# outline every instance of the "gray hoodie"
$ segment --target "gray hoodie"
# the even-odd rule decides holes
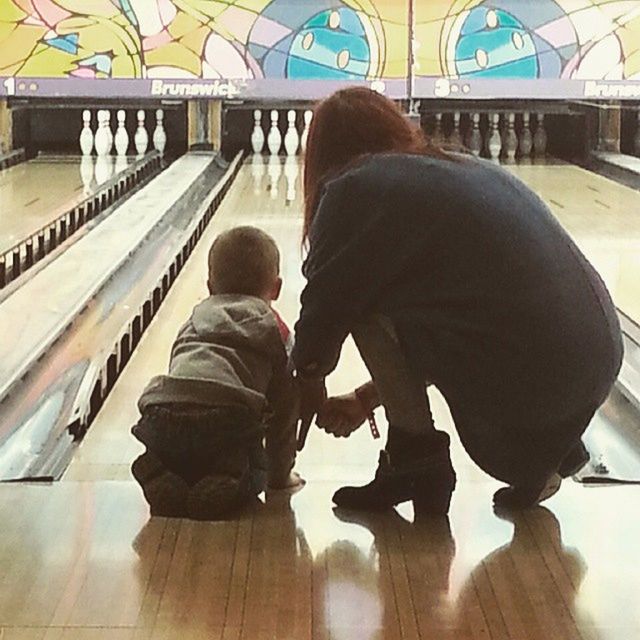
[[[295,399],[292,377],[287,369],[287,355],[275,312],[260,298],[234,294],[211,296],[195,307],[190,318],[180,330],[172,348],[168,375],[154,376],[140,398],[138,405],[141,412],[147,407],[157,405],[192,404],[203,406],[221,406],[238,405],[248,407],[262,420],[267,407],[280,421],[293,412]]]

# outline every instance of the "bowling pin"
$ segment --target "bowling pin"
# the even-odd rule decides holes
[[[309,133],[310,128],[313,117],[313,110],[306,110],[304,113],[304,127],[303,132],[301,138],[301,152],[304,153],[306,149]]]
[[[299,166],[297,158],[292,157],[288,157],[285,162],[284,171],[287,186],[286,199],[286,204],[288,205],[296,199],[296,184],[299,173]]]
[[[441,145],[443,141],[442,126],[442,114],[438,113],[435,116],[435,124],[432,136],[432,142],[437,145]]]
[[[251,160],[251,173],[253,181],[254,193],[257,195],[261,193],[263,178],[266,172],[266,165],[261,154],[259,153],[254,153]]]
[[[271,125],[267,139],[267,144],[271,155],[278,155],[282,142],[282,136],[279,130],[278,125],[279,114],[277,110],[272,110],[270,115],[271,119]]]
[[[480,115],[476,112],[472,117],[472,121],[468,139],[467,146],[472,153],[476,156],[479,156],[482,150],[483,143],[482,136],[479,126],[480,120]]]
[[[94,135],[90,127],[91,121],[91,112],[87,110],[82,111],[83,126],[79,141],[81,150],[83,156],[90,156],[92,153],[94,145]]]
[[[109,143],[107,155],[112,153],[114,142],[114,137],[113,133],[111,129],[111,124],[110,120],[111,114],[109,110],[105,110],[105,125],[107,132]]]
[[[290,110],[287,115],[288,127],[284,140],[284,146],[288,156],[295,156],[297,153],[299,145],[299,136],[296,127],[296,113],[294,110]]]
[[[502,148],[502,143],[500,133],[500,118],[499,114],[493,114],[490,119],[488,143],[487,145],[489,154],[490,157],[496,160],[499,160]]]
[[[118,156],[126,156],[129,144],[129,138],[125,126],[126,114],[124,110],[119,110],[117,113],[117,122],[118,120],[117,130],[115,136],[115,147]]]
[[[636,155],[640,156],[640,108],[637,114],[637,120],[636,131],[634,139],[634,150]]]
[[[109,144],[109,136],[105,127],[104,111],[101,108],[96,115],[96,118],[98,122],[98,126],[93,141],[96,149],[96,153],[100,156],[106,155]]]
[[[261,122],[262,114],[260,110],[256,109],[253,113],[254,119],[254,125],[251,137],[251,141],[252,149],[254,154],[261,154],[264,147],[265,137]]]
[[[515,129],[515,114],[511,113],[508,117],[507,126],[504,135],[503,149],[504,148],[506,157],[511,161],[515,160],[516,153],[518,145],[518,141]]]
[[[166,146],[167,139],[163,121],[164,117],[163,109],[157,109],[156,112],[156,125],[153,136],[153,140],[154,148],[160,152],[160,154],[163,154]]]
[[[134,138],[135,147],[138,155],[145,155],[148,146],[149,140],[148,134],[145,127],[145,114],[144,110],[139,110],[137,113],[138,126]]]
[[[95,169],[93,156],[86,154],[81,159],[80,170],[81,178],[83,185],[83,193],[86,197],[92,193],[92,183],[94,179],[94,175]]]
[[[546,155],[547,141],[547,135],[544,122],[545,120],[545,115],[541,114],[537,119],[537,127],[533,137],[533,147],[536,158],[541,158]]]
[[[453,121],[453,129],[451,133],[450,140],[450,144],[455,147],[459,147],[463,146],[462,137],[460,131],[460,113],[455,111]]]
[[[271,199],[275,200],[278,196],[279,188],[279,182],[282,172],[282,164],[276,155],[272,155],[269,159],[268,169],[269,183],[268,190],[269,188]]]
[[[523,124],[519,141],[519,158],[526,159],[530,158],[533,144],[530,126],[530,114],[526,111],[523,115]]]

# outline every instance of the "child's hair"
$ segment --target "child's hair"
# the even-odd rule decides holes
[[[259,297],[264,294],[278,277],[280,256],[278,248],[273,238],[258,228],[247,226],[239,226],[221,233],[212,244],[208,258],[210,290],[212,294],[241,294]]]

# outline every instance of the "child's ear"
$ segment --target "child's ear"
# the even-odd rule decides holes
[[[276,300],[279,298],[281,291],[283,282],[281,277],[278,277],[274,283],[273,288],[271,294],[271,300]]]

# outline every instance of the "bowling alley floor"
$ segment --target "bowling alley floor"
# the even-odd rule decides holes
[[[368,481],[375,465],[379,445],[364,428],[347,440],[335,440],[314,429],[296,466],[308,484],[294,495],[275,491],[236,520],[214,523],[152,518],[128,467],[141,449],[128,432],[137,417],[135,401],[150,377],[166,368],[171,341],[195,302],[205,297],[205,258],[212,239],[223,229],[240,224],[256,224],[276,237],[283,255],[284,292],[277,306],[291,324],[296,319],[300,287],[300,193],[289,207],[284,206],[285,176],[279,176],[276,196],[271,176],[245,166],[111,393],[62,480],[53,484],[0,484],[0,512],[3,530],[0,539],[0,623],[2,640],[162,640],[169,639],[324,640],[469,639],[518,640],[630,640],[640,637],[639,573],[640,489],[632,487],[587,488],[570,480],[543,506],[507,521],[492,513],[491,495],[499,485],[472,465],[454,435],[453,456],[459,479],[449,518],[415,522],[409,504],[387,514],[357,517],[332,510],[331,495],[343,483]],[[365,369],[349,341],[337,371],[329,379],[330,392],[342,392],[365,380]],[[451,419],[442,397],[431,391],[437,425],[453,433]],[[583,172],[582,180],[592,185],[593,176]]]

